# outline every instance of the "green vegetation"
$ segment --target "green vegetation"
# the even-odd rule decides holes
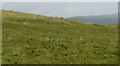
[[[0,65],[2,65],[2,11],[0,11]]]
[[[110,64],[114,64],[118,63],[118,30],[117,25],[103,25],[93,24],[89,24],[82,22],[71,20],[63,18],[53,17],[42,16],[38,15],[21,13],[17,12],[9,11],[5,11],[5,9],[2,13],[3,20],[1,21],[3,22],[2,25],[3,29],[2,32],[3,37],[2,42],[3,42],[2,46],[3,56],[3,64]]]

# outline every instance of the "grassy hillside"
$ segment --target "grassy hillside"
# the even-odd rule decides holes
[[[0,65],[2,65],[2,11],[0,11]]]
[[[117,25],[108,25],[88,24],[83,22],[75,21],[73,21],[68,19],[53,17],[49,17],[31,14],[28,14],[10,11],[3,11],[2,14],[3,19],[2,22],[3,32],[2,30],[3,36],[3,45],[2,43],[3,49],[3,61],[1,61],[5,64],[106,64],[110,63],[113,64],[118,63],[118,31]]]

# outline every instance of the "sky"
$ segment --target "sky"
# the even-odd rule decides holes
[[[118,2],[120,0],[0,0],[0,1],[5,2]]]
[[[113,14],[118,12],[118,3],[116,2],[3,2],[2,5],[2,9],[5,10],[12,10],[20,12],[31,13],[43,15],[49,16],[62,17],[66,17],[81,16],[96,15],[102,15],[109,14]]]

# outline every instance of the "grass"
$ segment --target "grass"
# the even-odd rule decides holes
[[[3,10],[2,15],[2,28],[3,26],[2,33],[3,38],[2,42],[3,60],[2,59],[3,64],[110,64],[108,63],[114,64],[118,63],[118,30],[117,25],[107,25],[89,24],[73,20],[66,19],[62,18],[54,17],[50,17],[38,15],[21,13],[20,12],[8,11]]]
[[[2,11],[0,11],[0,65],[2,65]]]

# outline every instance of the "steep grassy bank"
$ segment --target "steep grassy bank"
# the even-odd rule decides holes
[[[105,64],[112,63],[110,64],[118,63],[118,29],[116,25],[107,25],[89,24],[85,23],[62,18],[52,17],[41,16],[37,15],[21,13],[17,12],[9,11],[3,11],[2,16],[3,18],[2,22],[3,32],[2,30],[3,36],[3,45],[2,43],[3,49],[3,63],[6,64],[8,63],[13,64],[42,64],[40,63],[47,64],[55,63],[54,64],[60,63],[59,64],[95,64]]]

